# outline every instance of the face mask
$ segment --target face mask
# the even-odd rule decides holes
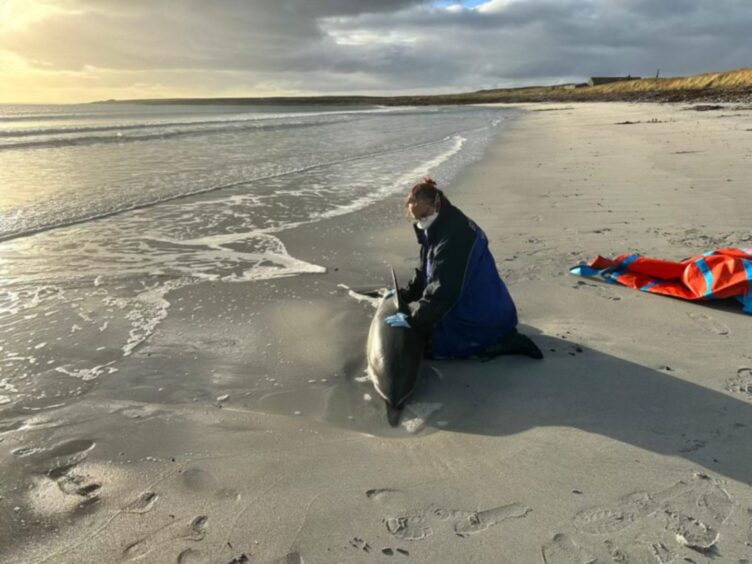
[[[438,211],[432,214],[417,221],[417,226],[423,230],[427,230],[430,226],[436,219],[438,216]]]

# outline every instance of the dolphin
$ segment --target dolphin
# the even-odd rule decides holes
[[[416,387],[424,350],[424,336],[413,328],[391,327],[385,322],[385,318],[398,312],[409,314],[407,304],[401,299],[396,275],[392,267],[391,272],[394,290],[393,296],[385,296],[379,305],[370,325],[367,343],[368,374],[377,392],[385,400],[388,423],[393,427],[397,426],[405,404]]]

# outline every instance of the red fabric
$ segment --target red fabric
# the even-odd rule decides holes
[[[630,255],[623,255],[613,260],[598,255],[589,265],[596,270],[611,269],[611,278],[621,284],[648,292],[672,296],[690,300],[749,296],[751,289],[750,266],[743,261],[752,261],[752,249],[729,248],[714,251],[712,254],[698,255],[680,262],[674,262],[644,257],[638,257],[629,262]],[[707,276],[703,270],[703,264],[707,265]]]

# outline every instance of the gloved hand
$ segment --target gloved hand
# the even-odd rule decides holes
[[[406,328],[411,328],[411,327],[408,321],[408,317],[405,313],[399,312],[395,314],[385,318],[385,322],[391,327]]]

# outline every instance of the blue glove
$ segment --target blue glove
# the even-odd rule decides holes
[[[394,296],[395,292],[395,290],[394,289],[390,289],[383,295],[383,299],[386,299],[391,297]]]
[[[391,327],[406,328],[411,328],[411,327],[408,321],[408,317],[405,313],[399,312],[395,314],[385,318],[385,322]]]

